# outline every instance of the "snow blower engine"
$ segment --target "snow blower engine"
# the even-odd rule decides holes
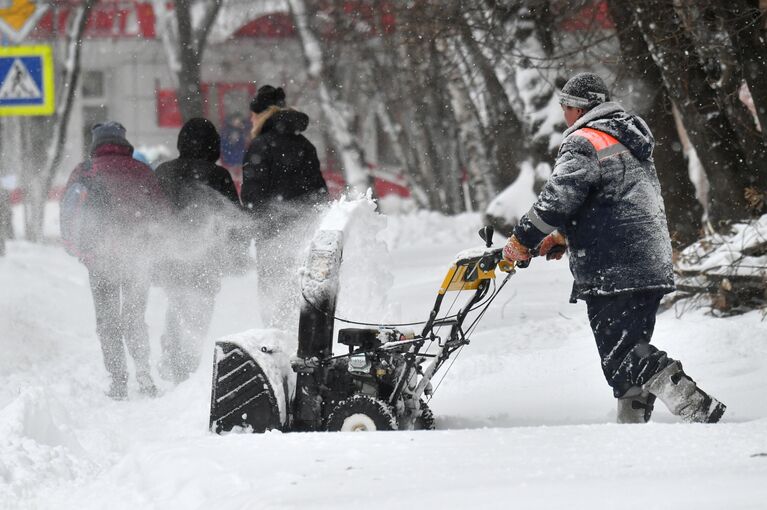
[[[517,267],[526,267],[527,263],[510,264],[502,259],[502,248],[492,248],[493,227],[484,227],[480,232],[486,247],[464,251],[458,255],[443,281],[428,319],[422,323],[387,325],[362,324],[375,327],[339,329],[337,341],[349,351],[339,355],[332,354],[334,323],[335,304],[341,255],[342,233],[337,231],[321,231],[315,236],[302,278],[302,305],[299,324],[297,353],[293,356],[281,351],[280,345],[237,336],[216,341],[210,417],[210,429],[218,434],[233,431],[263,432],[268,430],[295,431],[354,431],[431,429],[434,425],[434,418],[427,404],[435,390],[431,382],[442,366],[470,342],[469,337],[488,308]],[[455,294],[449,310],[439,314],[447,293]],[[495,285],[496,268],[508,274],[500,285]],[[420,334],[402,327],[422,325]],[[457,299],[462,292],[469,293],[460,304]]]

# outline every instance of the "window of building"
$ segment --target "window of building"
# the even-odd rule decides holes
[[[83,98],[103,98],[105,90],[104,83],[104,72],[96,70],[90,70],[82,72],[82,85],[81,89]]]

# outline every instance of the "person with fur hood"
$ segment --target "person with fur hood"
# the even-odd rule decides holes
[[[243,206],[251,212],[255,221],[254,238],[256,243],[261,313],[266,325],[275,325],[284,317],[287,299],[285,281],[289,277],[297,239],[304,238],[315,215],[315,207],[327,199],[327,187],[320,171],[320,165],[315,147],[302,133],[308,128],[309,118],[305,113],[286,107],[284,89],[265,85],[260,87],[250,105],[252,129],[252,140],[243,159],[243,181],[241,195]]]
[[[618,422],[623,423],[642,423],[649,421],[656,396],[675,414],[690,422],[715,423],[723,416],[725,405],[704,392],[683,370],[681,364],[650,343],[661,298],[674,290],[671,244],[661,192],[652,156],[655,140],[647,124],[639,117],[627,112],[617,103],[610,101],[608,89],[600,77],[592,73],[580,73],[572,77],[562,88],[560,100],[567,126],[553,172],[531,209],[520,220],[504,249],[504,258],[510,261],[526,261],[536,254],[559,257],[566,245],[574,281],[571,300],[584,299],[604,374],[618,401]]]
[[[168,232],[166,258],[158,267],[158,278],[168,297],[165,331],[161,338],[162,356],[159,366],[160,375],[165,379],[178,383],[188,378],[198,367],[203,343],[211,322],[216,294],[220,291],[220,278],[233,271],[244,260],[246,249],[238,234],[242,224],[240,201],[234,183],[228,170],[216,164],[220,156],[220,137],[213,123],[203,118],[193,118],[186,122],[179,133],[177,145],[180,157],[160,165],[155,172],[160,184],[172,204],[174,222]]]

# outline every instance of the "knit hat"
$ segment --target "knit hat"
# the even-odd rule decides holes
[[[220,156],[220,136],[212,122],[204,118],[192,118],[184,124],[178,136],[177,147],[182,158],[201,159],[213,162],[217,161]]]
[[[597,75],[593,73],[584,72],[571,77],[562,88],[559,101],[562,105],[589,110],[602,103],[610,100],[609,93],[604,81]]]
[[[91,151],[104,144],[114,144],[132,147],[126,138],[126,129],[119,122],[113,121],[107,121],[109,122],[97,123],[91,129],[92,140],[91,145]]]
[[[281,87],[275,88],[269,85],[264,85],[258,89],[256,96],[253,99],[250,104],[250,109],[255,113],[260,113],[267,109],[270,106],[285,107],[285,92]]]

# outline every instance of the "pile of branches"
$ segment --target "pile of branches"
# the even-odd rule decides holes
[[[756,309],[767,309],[767,213],[759,218],[746,222],[733,224],[727,232],[709,235],[685,249],[681,254],[676,265],[678,291],[675,297],[675,301],[686,298],[693,298],[685,301],[691,305],[699,304],[701,300],[705,300],[716,315],[732,315]]]

